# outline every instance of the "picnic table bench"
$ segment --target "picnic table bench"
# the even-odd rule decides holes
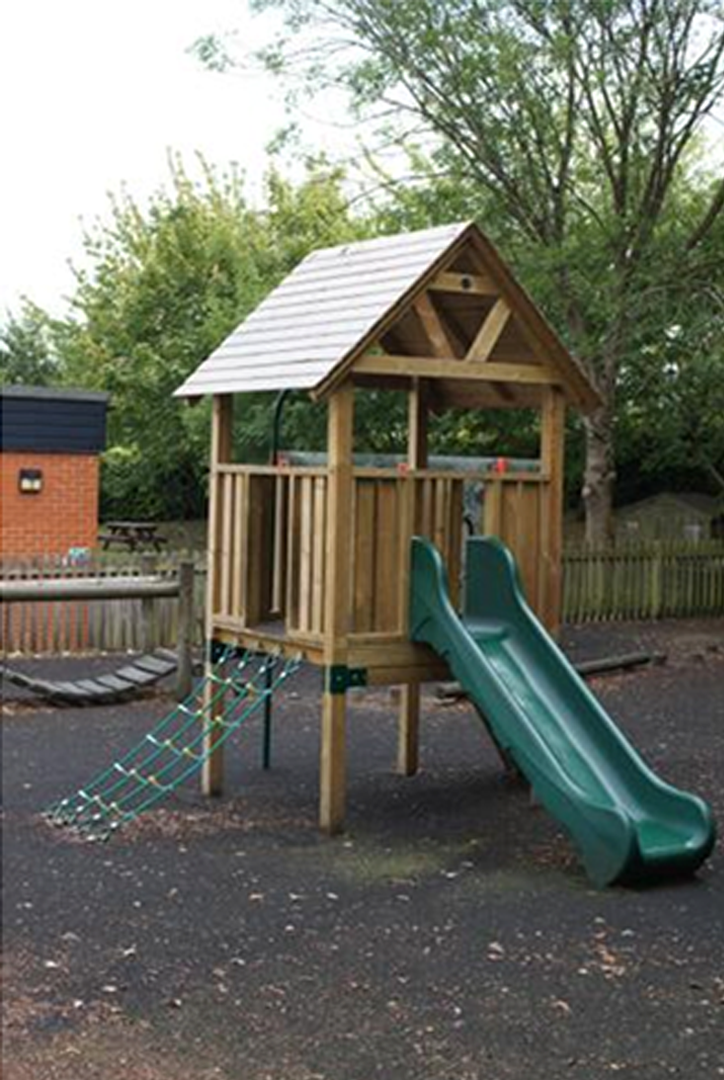
[[[105,523],[106,532],[101,533],[98,538],[104,551],[114,544],[134,551],[144,547],[153,547],[155,551],[160,552],[169,540],[158,532],[158,524],[151,522],[123,521],[114,521]]]

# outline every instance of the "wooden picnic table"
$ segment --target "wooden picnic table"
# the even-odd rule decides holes
[[[99,539],[105,551],[113,544],[125,547],[132,551],[145,547],[152,547],[159,553],[167,542],[167,538],[158,532],[158,525],[153,522],[123,521],[112,521],[105,523],[106,532],[100,534]]]

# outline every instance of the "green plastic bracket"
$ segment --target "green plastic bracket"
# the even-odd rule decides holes
[[[367,668],[351,668],[344,665],[331,665],[325,669],[325,691],[334,694],[343,694],[351,688],[367,686]]]

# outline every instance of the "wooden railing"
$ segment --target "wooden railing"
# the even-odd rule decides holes
[[[453,602],[457,600],[460,582],[463,517],[463,477],[446,472],[419,471],[405,475],[386,470],[359,469],[354,472],[354,507],[352,572],[353,590],[352,633],[389,633],[406,634],[409,582],[409,562],[410,540],[413,535],[426,536],[436,544],[446,564]]]
[[[284,619],[286,634],[322,639],[325,628],[325,601],[328,530],[328,477],[327,468],[269,467],[224,465],[217,468],[215,504],[218,546],[213,555],[215,566],[213,615],[244,628]],[[392,469],[357,468],[353,473],[351,548],[348,554],[352,587],[349,633],[406,633],[409,550],[409,538],[416,533],[434,540],[446,561],[453,597],[457,596],[460,575],[463,519],[463,483],[471,475],[425,470],[407,473]]]
[[[517,560],[526,598],[538,613],[545,612],[550,601],[547,592],[551,583],[551,573],[556,574],[558,558],[555,553],[551,532],[552,521],[548,501],[548,487],[545,477],[537,473],[523,474],[493,474],[486,483],[482,532],[500,537],[510,548]]]

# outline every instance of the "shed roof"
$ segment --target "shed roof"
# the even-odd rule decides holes
[[[0,387],[0,397],[65,402],[73,401],[82,402],[108,403],[111,395],[107,392],[77,388],[19,385],[7,385]]]
[[[666,514],[677,510],[684,513],[692,513],[709,519],[721,512],[724,507],[724,501],[721,496],[713,496],[705,493],[695,492],[674,492],[664,491],[619,507],[616,512],[617,516],[624,518],[637,516],[643,513],[657,513]]]
[[[441,297],[440,316],[455,322],[460,360],[495,302],[495,293],[505,297],[515,315],[500,346],[508,357],[521,355],[523,363],[539,364],[543,355],[557,371],[571,401],[587,409],[599,402],[595,389],[476,225],[464,222],[312,251],[186,380],[175,394],[182,397],[288,389],[307,389],[316,397],[327,393],[370,347],[383,353],[428,354],[420,345],[420,328],[415,321],[414,304],[441,272],[452,270],[484,271],[494,284],[489,296]],[[473,382],[476,377],[473,365],[463,373]],[[390,364],[389,376],[395,376],[395,366]]]
[[[106,448],[106,416],[109,397],[107,393],[73,389],[24,386],[9,386],[0,388],[0,445],[3,452],[62,453],[99,454]]]

